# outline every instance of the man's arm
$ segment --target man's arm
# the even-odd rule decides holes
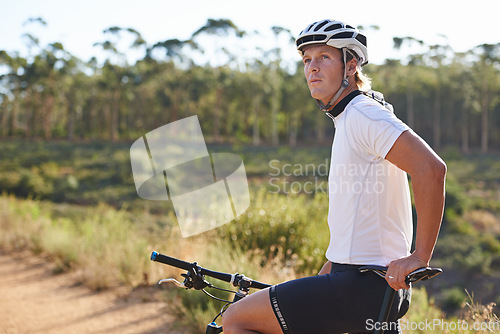
[[[390,286],[396,290],[409,287],[404,283],[404,278],[412,271],[421,267],[429,265],[437,239],[443,216],[445,193],[446,164],[420,137],[410,130],[403,133],[396,141],[386,157],[387,160],[408,173],[411,177],[414,198],[417,215],[417,227],[415,251],[408,257],[390,262],[386,278]]]

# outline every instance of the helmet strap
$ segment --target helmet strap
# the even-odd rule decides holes
[[[347,75],[346,54],[346,48],[342,48],[343,56],[344,68],[344,72],[343,79],[341,83],[341,85],[338,90],[332,98],[326,105],[321,101],[318,99],[316,99],[316,102],[320,109],[325,112],[329,110],[335,103],[342,93],[348,86],[349,84],[349,80]]]

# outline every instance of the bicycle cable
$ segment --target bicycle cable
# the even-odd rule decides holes
[[[215,296],[211,294],[204,289],[201,289],[205,294],[214,299],[220,301],[228,303],[232,303],[232,302]],[[226,290],[214,287],[214,288],[219,289],[225,291],[234,292],[232,291]]]
[[[222,288],[212,285],[209,287],[214,288],[218,290],[231,293],[236,294],[237,292],[235,291]]]
[[[216,322],[217,319],[220,315],[222,318],[223,314],[232,303],[231,301],[230,303],[226,303],[221,309],[220,311],[212,321],[213,323]]]

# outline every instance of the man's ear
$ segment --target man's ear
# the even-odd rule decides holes
[[[346,66],[347,66],[347,70],[346,72],[347,76],[351,76],[354,75],[357,69],[357,60],[354,58],[348,62]]]

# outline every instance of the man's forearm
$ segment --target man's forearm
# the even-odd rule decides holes
[[[428,264],[432,256],[439,232],[444,211],[445,193],[445,185],[446,165],[443,163],[434,165],[432,171],[427,171],[424,173],[412,176],[412,183],[417,215],[417,221],[416,242],[414,255],[418,257]]]

